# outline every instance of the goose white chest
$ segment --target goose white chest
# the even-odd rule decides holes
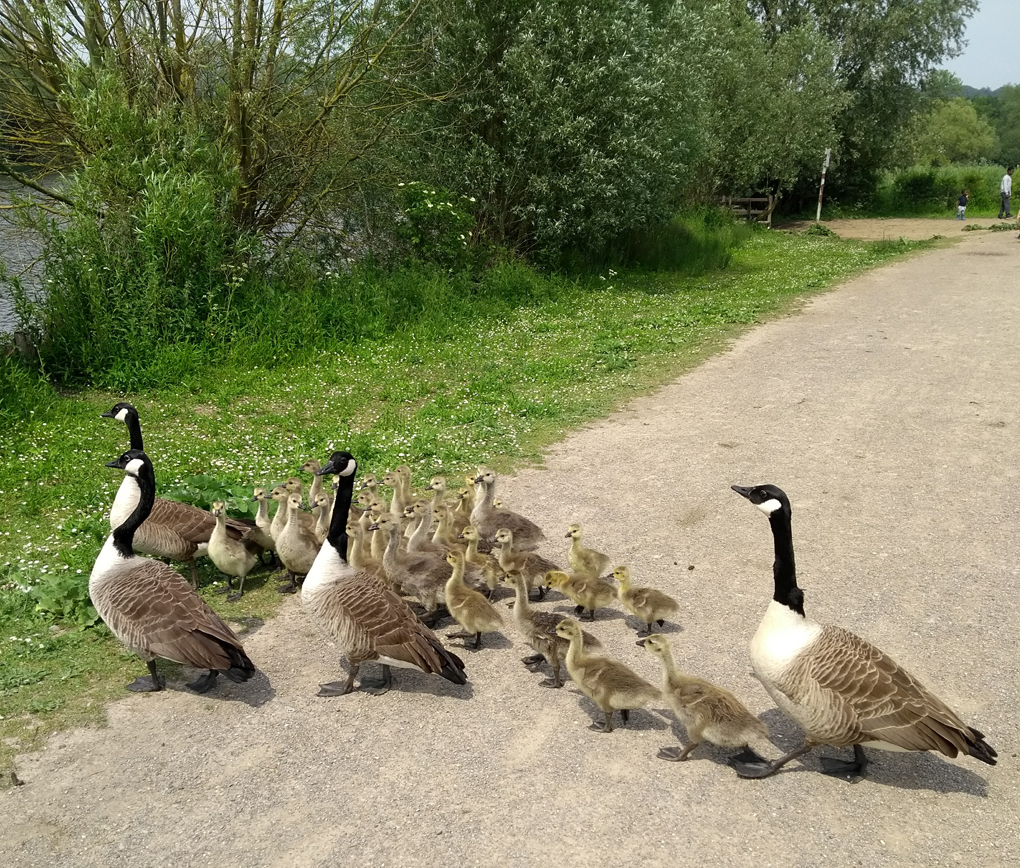
[[[750,644],[752,665],[756,676],[766,684],[778,679],[793,660],[814,642],[822,632],[823,626],[795,612],[785,605],[773,600],[770,604]]]

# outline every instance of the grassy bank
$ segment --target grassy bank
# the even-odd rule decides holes
[[[479,304],[452,329],[436,329],[435,319],[319,352],[310,360],[257,369],[224,364],[193,375],[177,389],[127,395],[139,409],[148,452],[154,459],[160,491],[176,488],[198,473],[207,477],[203,485],[250,486],[279,481],[294,473],[307,457],[323,457],[334,447],[350,448],[366,473],[408,463],[419,488],[433,472],[455,476],[484,461],[503,471],[540,459],[543,448],[574,427],[603,415],[627,399],[673,377],[720,347],[736,330],[774,315],[798,299],[919,245],[855,243],[831,238],[758,232],[737,251],[726,270],[689,278],[672,273],[606,272],[581,281],[543,278],[543,291],[522,305],[488,312]],[[39,398],[25,421],[7,419],[0,435],[0,621],[0,766],[53,730],[101,718],[104,701],[123,695],[123,686],[142,666],[100,627],[78,628],[92,619],[86,593],[88,572],[107,529],[104,518],[121,476],[103,466],[128,446],[124,426],[98,417],[122,396],[94,391]],[[265,571],[249,577],[247,595],[235,605],[212,593],[217,571],[206,561],[200,571],[210,603],[233,620],[251,624],[270,616],[280,601]]]

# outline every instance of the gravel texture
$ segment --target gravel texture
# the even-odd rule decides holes
[[[655,751],[683,734],[664,706],[632,714],[631,725],[603,735],[587,729],[598,710],[573,687],[544,690],[518,660],[526,651],[510,628],[476,653],[463,652],[471,682],[466,688],[403,670],[385,697],[316,698],[316,685],[340,677],[336,653],[303,616],[296,598],[245,642],[262,675],[246,685],[223,684],[199,698],[175,681],[162,695],[128,696],[110,706],[108,727],[65,732],[16,764],[25,785],[0,793],[0,864],[7,866],[112,866],[571,865],[828,866],[1014,866],[1020,863],[1020,782],[1017,757],[1020,372],[1019,242],[1012,233],[971,233],[959,245],[908,258],[848,282],[784,319],[755,328],[697,370],[551,448],[544,466],[501,481],[497,496],[540,521],[549,536],[544,554],[565,561],[567,524],[582,521],[588,542],[682,602],[679,624],[666,628],[684,668],[731,689],[771,726],[776,755],[799,743],[800,732],[777,711],[749,670],[747,644],[771,596],[771,540],[766,519],[728,486],[772,481],[792,497],[797,558],[809,615],[853,629],[892,655],[987,736],[1000,753],[998,767],[926,754],[873,752],[869,778],[850,784],[818,774],[818,751],[766,781],[741,781],[725,763],[727,752],[702,745],[683,765],[659,761]],[[635,619],[618,610],[601,614],[593,628],[609,652],[657,682],[658,663],[634,643]],[[561,599],[543,607],[567,611]]]

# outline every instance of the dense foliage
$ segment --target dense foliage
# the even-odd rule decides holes
[[[31,196],[19,202],[21,223],[36,230],[44,248],[40,268],[23,278],[8,273],[25,327],[39,348],[40,368],[56,382],[118,386],[183,381],[225,354],[281,360],[319,344],[283,338],[295,321],[335,342],[400,324],[393,312],[428,307],[435,277],[452,280],[468,307],[519,256],[548,269],[590,270],[612,264],[658,269],[725,264],[737,238],[720,224],[705,232],[704,207],[721,195],[772,193],[796,203],[796,190],[814,190],[824,150],[833,147],[832,194],[870,196],[916,107],[929,111],[931,129],[949,131],[918,140],[916,159],[954,159],[974,148],[963,133],[990,125],[951,98],[938,108],[925,91],[935,65],[956,48],[974,0],[845,3],[840,0],[552,0],[538,4],[525,0],[260,0],[168,5],[160,0],[110,4],[79,0],[56,4],[0,0],[0,171],[24,182]],[[31,279],[46,288],[43,304],[32,303]]]

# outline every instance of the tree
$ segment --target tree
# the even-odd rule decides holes
[[[714,52],[708,75],[712,111],[708,120],[715,138],[713,172],[721,189],[731,193],[768,192],[779,194],[789,189],[804,175],[816,176],[826,147],[835,142],[834,120],[847,100],[834,73],[832,47],[809,21],[768,38],[762,25],[748,17],[741,4],[734,4],[718,22],[715,43],[722,48]]]
[[[234,230],[266,232],[286,226],[285,235],[297,236],[311,221],[330,222],[339,203],[350,205],[365,177],[360,167],[391,128],[393,116],[422,96],[408,87],[409,75],[425,58],[419,47],[404,43],[406,26],[420,6],[412,1],[397,14],[385,0],[212,0],[186,5],[177,0],[70,0],[56,5],[39,0],[0,0],[0,101],[7,116],[5,142],[19,160],[0,162],[0,171],[49,195],[52,201],[70,207],[73,196],[44,187],[39,179],[53,171],[73,172],[113,149],[130,164],[147,165],[155,148],[164,160],[191,160],[171,140],[179,129],[191,146],[217,150],[218,169],[229,172],[226,213]],[[116,170],[105,180],[91,173],[100,198],[143,196],[145,176]]]
[[[413,115],[415,129],[427,131],[418,170],[428,178],[477,197],[480,222],[489,235],[522,251],[540,250],[553,257],[568,249],[595,250],[619,234],[669,215],[702,149],[700,64],[705,30],[700,18],[677,4],[650,4],[633,0],[553,0],[541,4],[520,0],[496,0],[486,3],[458,0],[437,5],[416,24],[435,52],[436,64],[422,90],[459,91],[459,95]]]
[[[897,134],[921,103],[921,85],[941,61],[960,52],[966,19],[977,9],[977,0],[861,0],[851,3],[840,0],[747,0],[748,9],[774,40],[787,31],[812,22],[834,47],[834,70],[849,98],[836,120],[838,170],[833,175],[833,191],[863,196],[873,190],[876,173],[883,167],[896,142]]]
[[[949,100],[939,100],[926,112],[918,113],[913,122],[905,129],[897,160],[900,166],[925,165],[936,166],[995,158],[1000,148],[998,138],[993,127],[979,115],[971,101],[959,97]]]

